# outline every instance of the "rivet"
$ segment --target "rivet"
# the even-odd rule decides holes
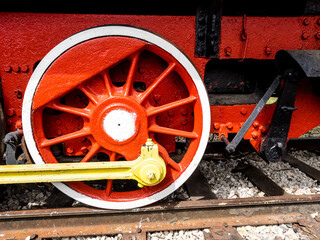
[[[56,119],[55,121],[56,125],[60,126],[62,123],[63,122],[59,119]]]
[[[12,66],[12,70],[17,73],[17,71],[18,73],[20,69],[19,65],[15,64],[13,65]]]
[[[303,32],[301,36],[302,40],[304,40],[308,39],[309,35],[307,32]]]
[[[310,20],[306,18],[304,19],[303,20],[303,25],[309,25],[310,24]]]
[[[7,65],[3,67],[5,72],[11,72],[12,69],[10,65]]]
[[[153,97],[155,102],[158,103],[159,103],[161,99],[161,95],[159,94],[155,94]]]
[[[241,114],[244,115],[248,114],[247,113],[247,112],[246,108],[242,108],[241,110]]]
[[[10,107],[7,111],[7,115],[10,117],[14,116],[15,114],[15,109],[11,108]]]
[[[188,121],[187,119],[183,119],[181,122],[181,125],[187,125]]]
[[[226,46],[225,51],[226,56],[230,56],[232,52],[232,51],[231,47],[227,47]]]
[[[169,112],[167,113],[169,117],[170,115],[170,117],[174,116],[174,110],[171,109],[167,111]]]
[[[59,128],[56,132],[57,135],[60,136],[62,135],[62,130],[60,129]]]
[[[181,109],[181,114],[184,116],[188,114],[188,112],[187,107],[186,109],[185,107]]]
[[[214,129],[218,130],[219,128],[220,130],[220,124],[218,123],[214,123],[213,125]]]
[[[21,67],[21,71],[24,73],[28,72],[29,69],[28,65],[22,65]]]
[[[271,48],[269,47],[265,47],[265,53],[266,55],[270,55],[272,52]]]
[[[233,124],[231,122],[227,122],[229,123],[226,123],[226,127],[230,130],[233,128]]]

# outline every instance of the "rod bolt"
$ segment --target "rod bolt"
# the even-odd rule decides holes
[[[147,173],[147,177],[149,180],[153,180],[155,177],[155,173],[153,171],[149,170]]]

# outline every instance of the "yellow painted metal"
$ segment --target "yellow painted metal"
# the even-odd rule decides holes
[[[59,182],[84,181],[110,179],[132,179],[137,181],[139,186],[152,186],[161,182],[164,178],[166,174],[166,164],[159,154],[157,144],[154,144],[152,140],[148,139],[145,145],[141,146],[141,155],[136,160],[130,161],[100,162],[72,163],[42,164],[10,165],[0,166],[0,184],[34,183],[43,182]]]

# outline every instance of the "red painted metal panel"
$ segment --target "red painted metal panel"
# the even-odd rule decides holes
[[[219,55],[219,59],[242,59],[246,58],[257,59],[273,59],[277,51],[283,49],[287,50],[296,49],[320,49],[320,16],[292,17],[244,17],[222,17],[221,26],[221,33]]]

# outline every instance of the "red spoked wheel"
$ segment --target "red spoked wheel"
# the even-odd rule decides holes
[[[91,182],[54,183],[55,186],[74,199],[93,206],[114,209],[123,209],[143,206],[161,199],[177,189],[192,173],[203,155],[209,134],[210,124],[210,110],[207,94],[197,70],[182,52],[166,40],[148,31],[128,26],[116,26],[112,25],[88,29],[70,37],[55,47],[39,64],[28,83],[23,105],[23,125],[27,146],[35,163],[83,162],[94,161],[131,161],[139,156],[141,147],[150,136],[159,146],[159,151],[167,166],[166,178],[156,186],[139,188],[135,182],[120,180],[110,180]],[[185,141],[187,146],[179,150],[178,141]]]

